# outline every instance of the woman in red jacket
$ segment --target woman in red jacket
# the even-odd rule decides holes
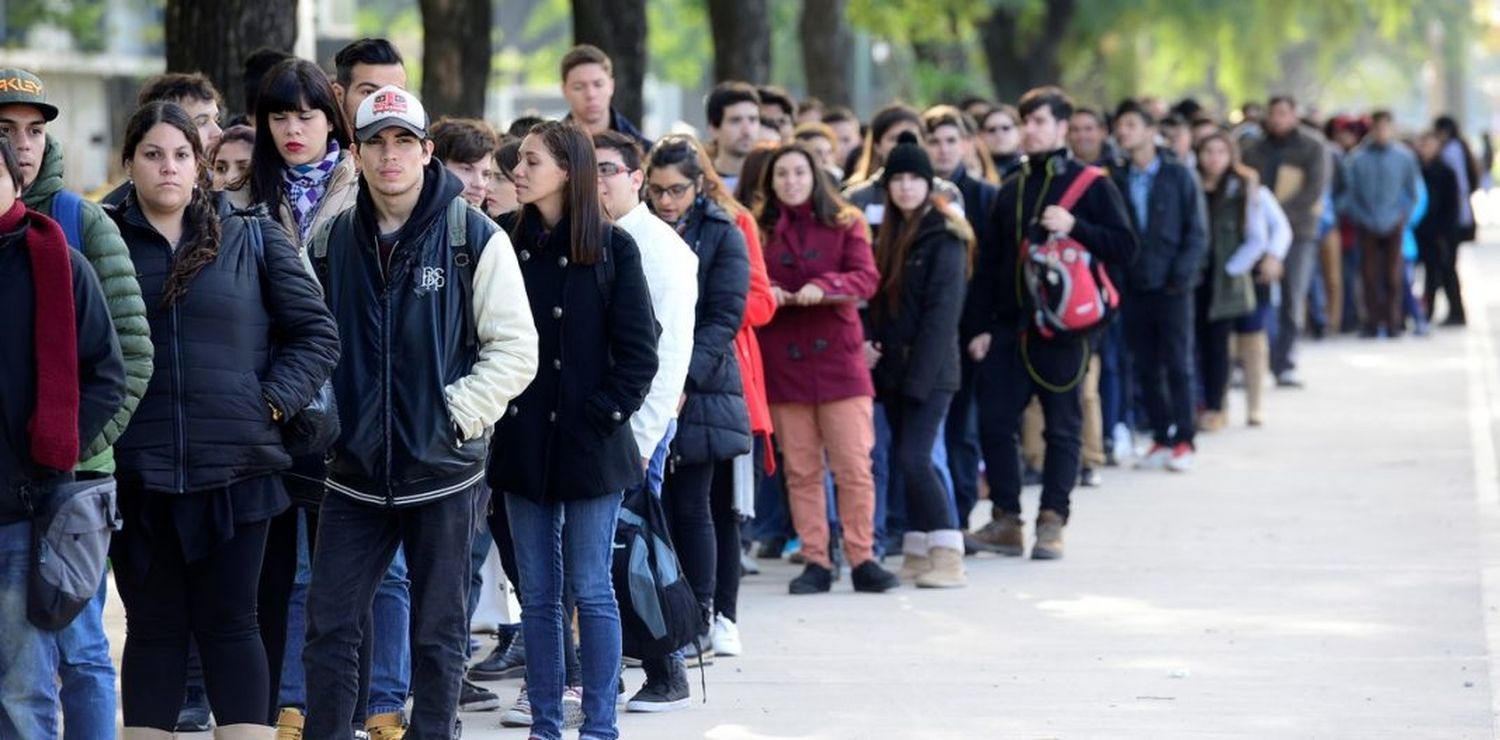
[[[878,279],[866,227],[857,210],[842,201],[808,149],[802,144],[785,144],[773,154],[761,183],[765,199],[758,211],[771,290],[781,310],[758,334],[763,346],[768,400],[781,444],[790,505],[808,566],[790,585],[791,594],[828,592],[833,577],[824,486],[825,456],[834,475],[845,550],[855,591],[883,592],[899,584],[895,576],[881,568],[873,557],[874,487],[870,461],[874,440],[872,406],[873,386],[863,353],[863,331],[856,304],[875,295]]]

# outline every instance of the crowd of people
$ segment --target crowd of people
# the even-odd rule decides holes
[[[97,204],[63,189],[63,148],[46,128],[62,114],[33,72],[0,70],[0,308],[6,371],[0,405],[0,737],[113,737],[117,683],[102,620],[108,577],[89,582],[78,611],[61,629],[38,623],[33,585],[46,501],[76,482],[115,482],[102,530],[127,623],[118,697],[127,739],[213,729],[219,738],[458,738],[459,714],[505,706],[482,682],[525,678],[500,720],[541,740],[618,738],[617,711],[666,712],[691,704],[687,668],[742,653],[738,585],[766,557],[801,563],[790,594],[827,593],[846,572],[854,591],[964,587],[969,555],[1062,559],[1075,486],[1100,487],[1107,466],[1191,472],[1200,434],[1226,428],[1230,387],[1244,388],[1247,425],[1262,426],[1265,387],[1299,389],[1297,343],[1338,331],[1392,338],[1465,323],[1456,256],[1476,230],[1469,196],[1489,178],[1451,117],[1404,142],[1389,111],[1311,121],[1288,96],[1243,108],[1232,125],[1190,100],[1128,99],[1106,113],[1044,86],[1009,104],[974,98],[921,110],[893,103],[864,123],[850,110],[744,82],[720,82],[706,98],[707,131],[649,139],[612,106],[613,65],[600,49],[578,45],[560,61],[565,119],[519,118],[502,133],[483,120],[429,118],[392,43],[364,38],[338,52],[332,77],[313,62],[266,50],[247,59],[244,110],[221,128],[226,102],[203,75],[171,73],[147,82],[125,130],[119,159],[129,179]],[[696,611],[695,636],[664,652],[624,656],[622,612],[640,608],[616,592],[615,533],[630,492],[654,495]],[[470,630],[493,546],[522,613],[483,658]],[[1031,528],[1020,503],[1026,485],[1042,487]],[[623,664],[642,668],[645,684],[626,700]],[[992,511],[970,529],[982,493]]]

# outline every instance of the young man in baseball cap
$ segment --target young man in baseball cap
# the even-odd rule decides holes
[[[60,116],[60,109],[47,101],[45,82],[28,70],[0,69],[0,136],[8,140],[16,155],[24,205],[59,222],[71,247],[82,253],[98,277],[123,356],[128,388],[125,401],[96,438],[83,441],[85,450],[75,474],[80,477],[102,477],[114,474],[113,443],[126,427],[151,377],[154,350],[133,262],[114,222],[95,204],[64,188],[62,144],[45,133],[47,124]],[[80,736],[110,736],[114,731],[116,705],[115,674],[102,621],[106,582],[102,581],[95,597],[68,627],[57,633],[64,717],[68,727],[82,731]]]
[[[330,452],[328,494],[323,504],[308,602],[308,639],[304,659],[310,691],[307,737],[346,736],[357,697],[359,631],[379,582],[398,545],[404,549],[412,585],[413,681],[418,688],[408,732],[415,737],[454,737],[463,668],[471,537],[483,484],[490,428],[534,377],[537,363],[537,336],[515,252],[495,223],[463,200],[463,184],[433,157],[426,112],[415,94],[387,85],[370,94],[357,108],[354,148],[361,184],[355,207],[340,214],[315,235],[309,250],[342,336],[342,361],[332,377],[345,434]]]

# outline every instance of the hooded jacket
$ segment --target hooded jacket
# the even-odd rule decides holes
[[[968,242],[974,238],[968,222],[952,220],[936,209],[930,207],[923,215],[904,264],[897,303],[893,310],[884,294],[873,297],[867,316],[867,340],[880,345],[881,357],[872,373],[876,388],[882,396],[903,396],[923,402],[935,391],[956,392],[960,386],[959,325],[964,306],[968,266]]]
[[[489,450],[489,430],[534,377],[537,364],[537,338],[515,254],[505,233],[479,210],[465,206],[463,224],[449,224],[447,216],[464,185],[434,157],[425,169],[419,202],[394,238],[388,271],[381,261],[374,205],[367,187],[359,188],[356,206],[335,216],[313,240],[316,245],[326,238],[326,255],[314,253],[313,260],[339,328],[343,354],[333,377],[342,430],[328,464],[328,490],[370,505],[416,506],[467,490],[482,479]],[[467,247],[455,246],[449,229],[462,230]]]
[[[99,281],[119,342],[127,379],[127,392],[124,402],[92,441],[86,441],[80,470],[110,473],[116,468],[111,447],[125,430],[145,393],[153,372],[153,348],[146,308],[137,279],[137,271],[119,229],[99,205],[84,199],[80,208],[82,250]],[[49,134],[42,163],[35,181],[24,190],[22,199],[26,206],[51,217],[55,195],[64,189],[64,157],[61,144]]]

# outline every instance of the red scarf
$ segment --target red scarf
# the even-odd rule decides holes
[[[59,224],[28,208],[18,199],[9,211],[0,216],[0,233],[11,233],[26,220],[30,220],[25,241],[32,269],[35,297],[34,335],[37,381],[36,407],[29,425],[32,458],[38,465],[61,471],[73,470],[79,459],[78,419],[80,399],[76,325],[70,248]]]

